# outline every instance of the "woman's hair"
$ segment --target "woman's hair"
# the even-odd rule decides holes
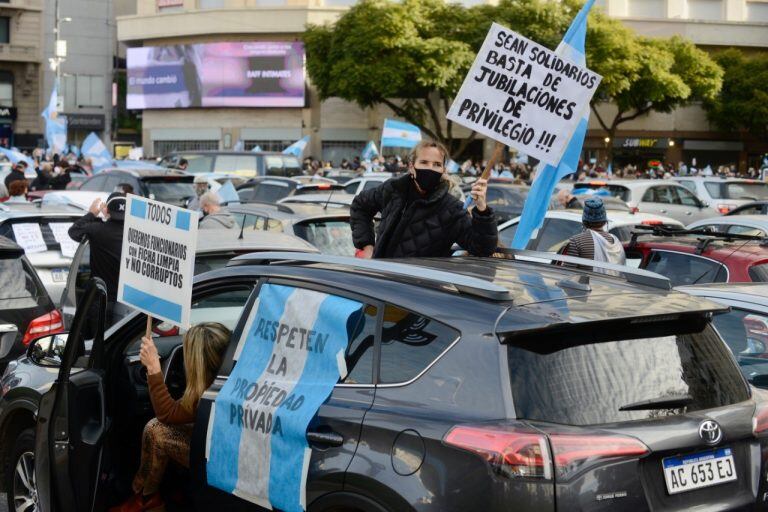
[[[186,374],[186,390],[180,401],[181,405],[189,411],[194,411],[203,393],[212,383],[221,364],[224,353],[230,340],[231,332],[224,325],[214,322],[208,322],[195,325],[184,335],[183,348],[184,363]]]
[[[11,196],[19,196],[23,195],[28,191],[29,185],[27,180],[13,180],[9,185],[9,189],[8,191]]]
[[[443,156],[443,166],[445,166],[449,157],[449,153],[446,147],[442,143],[434,141],[426,140],[422,140],[414,147],[409,155],[409,162],[413,164],[416,160],[416,156],[418,152],[424,149],[430,148],[434,148],[441,152]]]

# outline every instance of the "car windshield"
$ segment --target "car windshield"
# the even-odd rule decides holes
[[[213,155],[184,155],[181,158],[188,160],[188,166],[185,171],[189,173],[208,173],[212,172],[214,157]]]
[[[620,185],[614,185],[601,183],[591,183],[588,182],[584,183],[578,183],[574,184],[574,190],[587,188],[597,190],[607,190],[610,195],[626,202],[630,200],[630,192],[627,187]]]
[[[750,182],[727,182],[725,185],[725,198],[730,199],[738,199],[759,200],[768,199],[768,183]]]
[[[292,188],[287,183],[259,183],[254,186],[248,201],[270,203],[274,203],[283,198],[287,197],[291,192]]]
[[[145,181],[146,185],[148,197],[158,201],[171,203],[179,205],[183,205],[188,198],[195,196],[195,189],[194,184],[190,181],[168,180],[160,181]]]
[[[296,176],[301,174],[301,165],[297,157],[287,155],[264,155],[266,175],[279,176]]]
[[[348,220],[315,220],[299,223],[294,226],[295,234],[318,248],[322,253],[343,256],[353,256],[355,252],[355,248],[353,243],[351,227]]]
[[[508,346],[508,359],[515,411],[518,418],[573,425],[589,425],[658,418],[729,405],[749,399],[746,386],[725,345],[711,326],[698,333],[580,344],[547,354],[540,354],[515,346]],[[684,407],[658,408],[643,410],[620,410],[630,404],[667,397],[681,397],[688,396],[693,399]],[[539,341],[546,344],[546,334]]]

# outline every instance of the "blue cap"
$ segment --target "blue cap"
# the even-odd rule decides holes
[[[607,222],[607,214],[602,200],[598,197],[595,197],[588,199],[584,202],[584,206],[582,220],[585,223],[596,223]]]

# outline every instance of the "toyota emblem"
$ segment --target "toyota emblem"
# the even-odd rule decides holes
[[[704,442],[709,445],[717,445],[722,439],[723,435],[722,430],[718,423],[712,420],[704,420],[699,427],[699,435]]]

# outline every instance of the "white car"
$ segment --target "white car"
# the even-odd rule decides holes
[[[726,214],[738,207],[751,202],[768,199],[768,183],[757,180],[733,178],[703,177],[677,177],[673,180],[687,188],[722,214]]]
[[[677,182],[669,180],[585,180],[587,181],[574,183],[574,191],[585,188],[608,190],[612,196],[617,197],[626,202],[633,211],[670,217],[684,224],[716,216],[718,212],[703,201],[687,188]]]
[[[685,229],[695,229],[708,228],[714,231],[732,234],[739,234],[761,236],[768,236],[768,216],[764,215],[734,215],[711,218],[689,224]]]
[[[351,179],[344,184],[344,191],[349,194],[356,195],[365,190],[369,190],[377,187],[394,176],[390,173],[384,172],[373,172],[371,173],[366,173],[356,178]]]
[[[577,210],[552,210],[547,212],[542,227],[536,231],[525,249],[543,252],[556,252],[562,248],[570,238],[583,230],[582,219],[582,212]],[[672,227],[683,228],[683,224],[671,218],[654,214],[632,213],[612,210],[608,210],[608,231],[613,234],[622,242],[628,242],[631,238],[631,232],[636,225],[663,225]],[[499,245],[507,248],[511,246],[520,218],[518,217],[499,225]]]

